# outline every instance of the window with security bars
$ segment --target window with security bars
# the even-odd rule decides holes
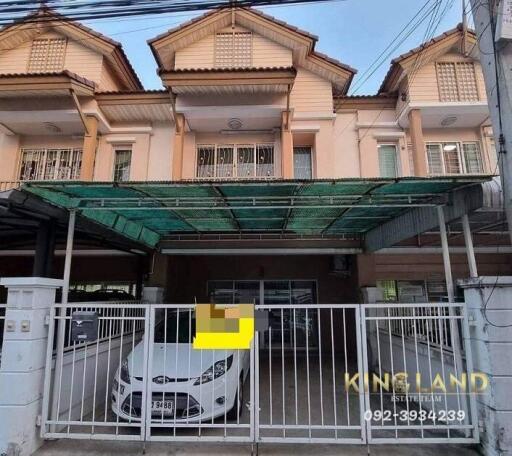
[[[479,144],[476,142],[466,142],[462,143],[456,142],[449,142],[445,143],[427,143],[426,148],[429,175],[460,174],[480,174],[484,172],[482,158]]]
[[[55,148],[51,149],[21,149],[21,161],[19,177],[21,181],[32,180],[74,180],[79,179],[80,175],[82,156],[82,149],[60,149]]]
[[[131,161],[131,157],[132,153],[131,149],[120,148],[115,150],[114,171],[113,178],[114,182],[125,182],[130,180]]]
[[[470,62],[440,62],[436,64],[440,101],[447,102],[472,101],[479,101],[479,96],[474,63]]]
[[[380,171],[380,177],[387,178],[394,178],[398,176],[398,170],[397,147],[395,144],[380,144],[378,147],[379,167]]]
[[[274,157],[274,146],[271,144],[241,144],[239,145],[199,145],[197,148],[197,166],[196,177],[204,179],[256,178],[269,178],[274,177],[275,172]]]
[[[217,33],[215,41],[215,68],[244,68],[252,66],[252,32],[234,32]]]
[[[53,72],[62,70],[64,65],[66,42],[66,38],[50,38],[48,39],[37,39],[33,41],[28,66],[28,72]]]

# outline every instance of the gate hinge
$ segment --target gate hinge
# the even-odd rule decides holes
[[[36,427],[41,427],[42,423],[42,416],[40,415],[39,414],[36,418]]]
[[[50,314],[46,314],[48,315],[45,315],[44,324],[45,326],[49,326],[50,322]]]

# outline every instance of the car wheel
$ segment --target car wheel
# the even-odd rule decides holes
[[[242,416],[243,409],[243,373],[240,375],[238,387],[235,397],[234,404],[230,411],[226,414],[227,419],[234,420]]]

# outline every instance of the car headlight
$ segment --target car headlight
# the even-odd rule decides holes
[[[121,366],[120,377],[124,382],[130,384],[130,376],[128,364],[128,359],[124,359],[122,362]]]
[[[233,360],[233,354],[226,359],[215,362],[215,364],[206,370],[194,383],[194,385],[198,385],[207,383],[225,374],[230,368],[232,364]]]

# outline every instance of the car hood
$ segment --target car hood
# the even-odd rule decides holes
[[[233,350],[198,350],[193,348],[192,344],[182,343],[177,344],[173,343],[152,343],[153,355],[151,374],[151,378],[164,375],[172,379],[178,378],[183,379],[197,378],[216,362],[224,359],[234,354]],[[141,341],[127,357],[130,376],[143,377],[144,361],[144,345]]]

